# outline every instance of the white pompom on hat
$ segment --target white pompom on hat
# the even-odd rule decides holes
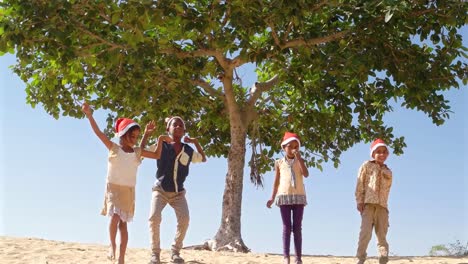
[[[136,126],[141,127],[136,122],[131,119],[125,118],[118,118],[115,124],[115,128],[116,134],[117,137],[121,137],[132,127]]]
[[[372,159],[373,157],[373,152],[378,148],[382,146],[387,148],[388,151],[388,147],[382,139],[378,138],[374,140],[371,145],[370,150],[370,155]]]
[[[299,144],[299,148],[301,145],[301,143],[298,135],[294,133],[290,132],[285,132],[284,136],[283,137],[283,141],[282,139],[281,145],[282,147],[292,141],[297,141]]]

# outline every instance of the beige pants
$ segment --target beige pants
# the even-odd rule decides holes
[[[388,257],[389,247],[387,242],[386,237],[388,231],[389,223],[388,210],[380,205],[374,204],[365,204],[364,210],[361,215],[362,219],[360,232],[359,237],[357,253],[356,257],[362,260],[366,259],[367,255],[366,251],[369,243],[371,239],[373,227],[375,231],[377,238],[377,244],[379,252],[379,257]]]
[[[152,194],[152,199],[149,223],[151,239],[151,248],[153,253],[159,254],[161,250],[160,243],[160,225],[162,218],[162,211],[168,203],[175,211],[177,222],[177,229],[174,241],[172,245],[172,250],[178,252],[179,252],[183,245],[183,243],[189,223],[189,212],[187,202],[185,196],[185,190],[181,192],[165,192],[159,187],[154,187]]]

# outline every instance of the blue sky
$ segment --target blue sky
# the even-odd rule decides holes
[[[16,62],[13,55],[0,56],[0,147],[0,235],[41,238],[55,240],[107,244],[107,218],[99,215],[103,200],[107,162],[107,150],[92,131],[87,120],[62,117],[56,121],[39,106],[35,110],[26,104],[25,85],[8,67]],[[408,147],[402,156],[391,155],[386,162],[395,174],[389,202],[390,224],[388,238],[392,255],[426,255],[433,245],[453,242],[457,239],[468,242],[467,117],[468,90],[466,86],[458,90],[449,91],[445,95],[451,102],[453,113],[443,126],[437,128],[423,113],[397,108],[385,117],[386,123],[394,127],[395,136],[405,136]],[[369,154],[369,144],[358,144],[343,154],[340,167],[336,170],[328,163],[322,172],[310,167],[310,177],[305,181],[309,204],[305,210],[303,226],[303,254],[354,255],[360,226],[360,217],[355,208],[354,193],[357,171]],[[210,158],[206,164],[193,164],[186,183],[191,219],[185,245],[199,244],[215,235],[220,223],[222,197],[227,166],[226,159]],[[265,189],[256,189],[249,180],[246,166],[242,213],[242,233],[245,243],[255,252],[281,253],[281,221],[278,208],[267,209],[265,205],[271,193],[273,171],[264,175]],[[135,220],[129,225],[130,247],[149,248],[149,233],[147,221],[156,166],[155,160],[145,160],[138,171]],[[162,248],[169,248],[175,232],[175,217],[172,209],[168,206],[163,212],[161,231]],[[240,72],[245,84],[249,86],[255,81],[254,73]],[[105,124],[106,113],[99,109],[94,116],[102,129]],[[368,251],[369,255],[376,255],[375,238],[372,239]]]

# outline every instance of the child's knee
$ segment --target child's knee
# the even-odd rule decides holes
[[[183,217],[180,221],[181,224],[185,226],[188,226],[190,222],[190,218],[187,214],[187,217]]]
[[[149,218],[149,222],[150,226],[159,225],[160,225],[160,224],[162,220],[162,219],[161,215],[154,214]]]
[[[188,214],[180,216],[177,220],[178,220],[178,224],[183,226],[188,227],[190,220],[190,218]]]
[[[113,225],[118,225],[120,220],[120,216],[118,214],[114,214],[114,216],[113,214],[110,220],[110,224]]]
[[[127,232],[127,222],[120,221],[119,223],[119,227],[118,225],[120,231],[123,232]]]
[[[292,228],[292,232],[294,233],[301,232],[302,228],[302,226],[300,225],[293,225]]]

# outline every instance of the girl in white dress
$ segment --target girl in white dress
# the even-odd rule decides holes
[[[121,118],[117,119],[115,126],[116,135],[119,139],[119,145],[113,142],[100,130],[93,117],[91,108],[87,103],[83,103],[82,110],[88,119],[93,130],[109,151],[108,162],[108,169],[106,181],[106,188],[104,204],[101,214],[110,217],[109,227],[110,243],[110,248],[108,257],[111,261],[115,260],[116,243],[116,237],[117,231],[120,231],[120,243],[118,263],[121,264],[125,263],[125,256],[128,240],[128,235],[127,222],[132,221],[134,215],[135,205],[135,190],[137,170],[141,162],[141,157],[159,159],[161,151],[150,152],[134,146],[136,145],[140,132],[140,126],[132,120],[127,118]],[[146,126],[145,133],[149,134],[155,130],[155,123],[152,121]]]

